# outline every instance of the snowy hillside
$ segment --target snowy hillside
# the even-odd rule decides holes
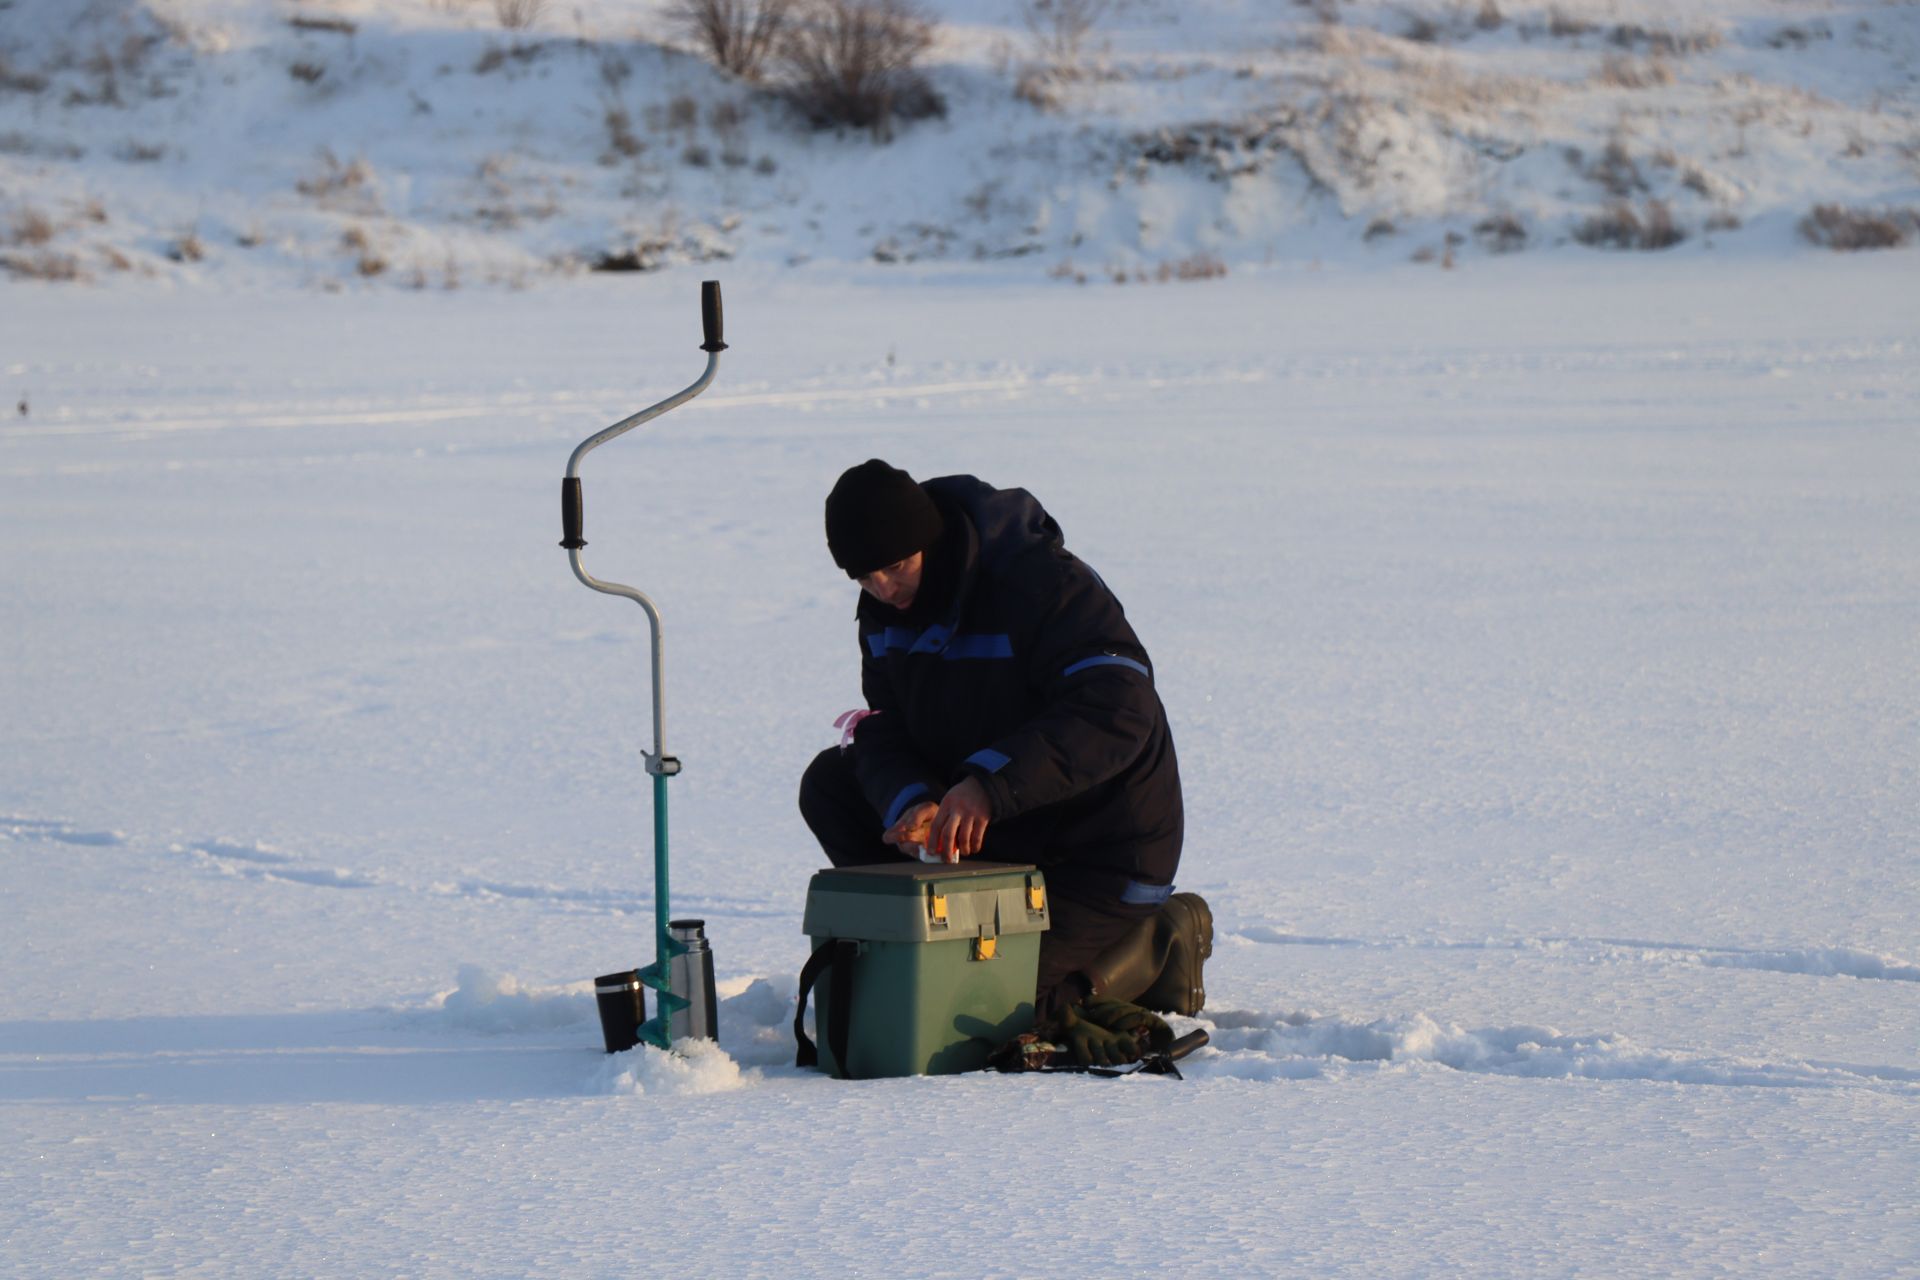
[[[126,272],[225,283],[459,285],[723,259],[766,265],[991,264],[1016,279],[1202,279],[1248,264],[1344,258],[1444,263],[1557,246],[1783,250],[1817,206],[1851,211],[1819,236],[1849,244],[1910,239],[1920,204],[1920,7],[1876,0],[1557,0],[1552,5],[1498,0],[1110,0],[939,0],[923,70],[940,113],[863,128],[815,129],[793,105],[777,67],[758,83],[723,72],[650,0],[523,1],[529,25],[503,27],[504,0],[0,0],[0,260],[14,277],[108,281]]]

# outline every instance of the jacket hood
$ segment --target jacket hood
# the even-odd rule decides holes
[[[1029,492],[1021,488],[997,489],[970,475],[952,475],[926,480],[922,485],[931,495],[960,509],[968,518],[977,534],[979,563],[987,567],[998,567],[1040,545],[1052,549],[1063,546],[1063,535],[1058,524]]]

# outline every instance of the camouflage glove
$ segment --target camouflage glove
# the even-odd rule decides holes
[[[1117,1031],[1102,1025],[1089,1017],[1085,1007],[1076,1005],[1061,1012],[1056,1038],[1067,1047],[1081,1066],[1116,1066],[1138,1060],[1139,1052],[1136,1036],[1130,1031]],[[1112,1001],[1095,1003],[1118,1004]]]
[[[1085,1017],[1112,1031],[1126,1036],[1138,1043],[1143,1033],[1147,1053],[1165,1053],[1172,1045],[1174,1036],[1170,1026],[1155,1013],[1139,1006],[1113,999],[1094,998],[1085,1003],[1083,1012]]]

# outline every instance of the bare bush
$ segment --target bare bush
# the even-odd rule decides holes
[[[201,261],[205,258],[205,246],[194,231],[190,230],[175,238],[167,248],[166,254],[169,259],[178,263],[193,263]]]
[[[1617,136],[1609,141],[1600,158],[1585,170],[1585,177],[1603,187],[1611,195],[1622,198],[1647,187],[1645,179],[1622,139]]]
[[[547,0],[492,0],[495,14],[501,26],[509,30],[523,30],[532,26],[543,17],[547,7]]]
[[[1639,24],[1628,23],[1615,26],[1608,31],[1608,40],[1619,47],[1629,49],[1644,48],[1653,55],[1668,56],[1683,55],[1708,51],[1718,46],[1722,39],[1719,32],[1707,29],[1679,32],[1665,28],[1648,28]]]
[[[1056,78],[1048,69],[1030,65],[1021,69],[1016,78],[1013,94],[1015,98],[1043,112],[1055,109],[1061,104]]]
[[[1495,0],[1483,0],[1475,16],[1474,25],[1479,29],[1485,31],[1498,30],[1505,21],[1503,14]]]
[[[1600,213],[1585,220],[1574,231],[1575,240],[1590,247],[1643,250],[1658,250],[1668,248],[1684,240],[1686,234],[1675,222],[1665,201],[1649,200],[1639,213],[1626,201],[1615,202]]]
[[[38,73],[15,69],[4,55],[0,55],[0,92],[12,92],[28,94],[36,94],[44,91],[48,86],[49,82],[45,76]]]
[[[342,234],[342,246],[355,256],[355,273],[364,278],[371,278],[384,274],[390,265],[384,254],[379,250],[372,237],[363,226],[355,225]]]
[[[289,65],[289,73],[291,77],[308,85],[314,85],[324,77],[326,69],[324,65],[307,62],[297,62]]]
[[[297,31],[338,34],[352,37],[357,31],[357,25],[350,20],[342,18],[297,15],[288,18],[288,26]]]
[[[909,0],[804,0],[778,56],[792,78],[791,98],[817,127],[848,125],[885,131],[891,121],[944,114],[944,104],[916,67],[933,42],[936,24]]]
[[[1644,60],[1617,53],[1609,53],[1602,60],[1601,65],[1593,78],[1597,83],[1611,87],[1636,90],[1667,86],[1674,83],[1675,75],[1669,62],[1664,56],[1655,56]]]
[[[374,178],[373,168],[363,159],[356,157],[352,162],[344,165],[331,150],[323,148],[319,155],[321,167],[316,174],[296,181],[296,190],[301,194],[321,201],[338,200],[344,197],[370,196],[368,190]]]
[[[1873,210],[1824,203],[1815,207],[1799,224],[1800,234],[1812,244],[1837,251],[1855,251],[1903,247],[1920,227],[1920,210]]]
[[[667,20],[693,43],[705,50],[718,67],[745,80],[759,81],[767,62],[785,38],[796,0],[673,0],[666,10]]]
[[[1111,10],[1111,0],[1021,0],[1019,11],[1041,58],[1057,65],[1069,64],[1078,60],[1087,38]]]
[[[610,156],[631,158],[640,155],[647,145],[633,132],[631,117],[624,107],[617,103],[610,103],[604,110],[603,120],[608,134]]]
[[[1490,252],[1497,253],[1515,252],[1524,248],[1528,239],[1528,234],[1524,225],[1517,216],[1509,212],[1501,212],[1489,216],[1475,225],[1474,233],[1481,245]]]
[[[56,233],[56,226],[45,213],[36,208],[28,207],[15,213],[10,228],[10,242],[17,245],[40,246],[50,242]]]
[[[86,279],[78,259],[74,255],[45,251],[31,254],[12,254],[0,255],[0,265],[16,278],[41,280],[52,282],[72,282]]]
[[[1556,37],[1576,37],[1590,33],[1597,29],[1594,23],[1553,6],[1549,8],[1547,32]]]

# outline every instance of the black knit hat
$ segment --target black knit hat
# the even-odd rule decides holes
[[[943,532],[943,521],[934,502],[909,474],[878,459],[871,459],[842,473],[825,503],[826,538],[834,561],[855,579],[905,559],[932,546]]]

